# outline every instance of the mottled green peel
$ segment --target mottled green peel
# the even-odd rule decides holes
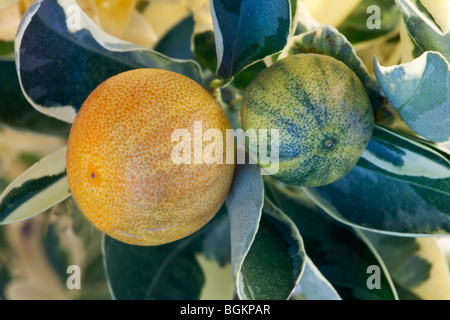
[[[356,163],[370,140],[374,125],[373,110],[365,89],[358,77],[343,63],[329,56],[314,54],[299,54],[290,56],[275,63],[256,77],[248,87],[243,98],[241,113],[242,126],[244,130],[255,129],[279,130],[280,149],[279,154],[279,172],[274,176],[285,183],[309,187],[325,185],[342,178]]]

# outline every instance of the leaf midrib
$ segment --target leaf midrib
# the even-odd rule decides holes
[[[404,107],[409,104],[410,100],[411,101],[418,91],[420,87],[424,77],[424,72],[425,74],[428,64],[428,58],[427,56],[425,67],[419,82],[414,92],[413,93],[403,105],[398,108],[398,111],[401,112],[403,108]]]

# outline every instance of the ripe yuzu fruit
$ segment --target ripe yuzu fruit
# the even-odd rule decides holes
[[[66,160],[68,181],[74,200],[85,215],[96,227],[117,240],[134,245],[158,245],[171,242],[188,236],[203,227],[218,211],[224,202],[233,178],[234,164],[196,164],[174,164],[171,157],[172,150],[178,142],[171,139],[174,129],[186,129],[194,136],[194,122],[201,121],[204,131],[218,128],[226,138],[225,129],[232,129],[227,117],[213,97],[200,85],[187,77],[173,72],[156,69],[138,69],[119,74],[105,81],[92,92],[79,110],[70,132]]]

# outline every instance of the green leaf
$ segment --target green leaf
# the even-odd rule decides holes
[[[435,51],[440,52],[447,60],[450,60],[450,37],[449,30],[442,30],[421,4],[414,1],[417,5],[413,4],[413,2],[409,0],[396,0],[397,5],[400,7],[407,30],[414,42],[424,51]]]
[[[236,75],[231,83],[236,88],[244,91],[251,82],[256,76],[267,68],[266,64],[262,61],[260,61],[250,66]]]
[[[430,147],[409,139],[379,126],[375,126],[372,139],[365,151],[362,155],[358,165],[389,177],[439,192],[446,195],[450,195],[450,157],[436,151]]]
[[[241,268],[241,275],[242,279],[241,284],[238,288],[238,295],[241,299],[250,300],[275,300],[288,299],[291,295],[296,287],[304,267],[305,259],[303,242],[297,228],[293,222],[266,197],[261,219],[259,224],[259,228],[255,238]]]
[[[61,228],[57,223],[53,221],[46,226],[45,231],[42,238],[42,244],[45,255],[49,264],[53,270],[60,280],[64,283],[67,279],[67,269],[72,263],[68,245],[65,247],[63,241],[68,239],[64,239],[64,235],[62,235]]]
[[[157,44],[154,49],[154,50],[167,56],[171,58],[178,59],[193,59],[194,57],[191,48],[191,38],[194,28],[194,20],[192,15],[189,15],[170,30]]]
[[[384,95],[373,76],[369,73],[364,63],[358,56],[351,43],[334,27],[327,25],[320,25],[313,30],[306,32],[291,38],[283,53],[285,55],[291,55],[305,53],[311,53],[322,54],[331,56],[344,63],[355,73],[364,85],[366,89],[374,109],[379,110],[387,102]]]
[[[48,209],[67,198],[71,195],[66,176],[65,160],[66,148],[60,150],[42,159],[26,171],[9,185],[0,196],[0,224],[6,224],[21,221],[32,217]]]
[[[72,198],[68,198],[60,207],[63,211],[58,213],[63,223],[63,229],[59,231],[64,234],[60,235],[64,237],[67,233],[65,226],[70,223],[70,233],[75,241],[64,241],[64,238],[61,244],[65,247],[69,245],[72,249],[72,253],[75,259],[79,251],[79,245],[82,246],[85,259],[85,263],[80,267],[82,276],[81,283],[81,288],[78,300],[110,300],[111,298],[109,291],[103,266],[102,246],[103,242],[103,233],[98,229],[93,227],[93,225],[81,211]],[[64,281],[67,281],[67,264],[66,266]],[[77,242],[78,246],[74,246],[73,242]],[[70,222],[66,221],[69,215]]]
[[[373,138],[357,164],[348,174],[339,180],[329,185],[310,189],[305,191],[322,209],[338,220],[352,226],[378,232],[395,235],[412,236],[434,234],[450,234],[450,212],[448,204],[450,200],[450,164],[448,158],[428,147],[380,128],[376,126]]]
[[[14,42],[12,41],[0,41],[0,60],[9,61],[14,61]]]
[[[17,69],[23,92],[31,104],[40,112],[70,123],[74,120],[77,112],[88,95],[101,83],[112,76],[125,71],[140,68],[158,68],[172,71],[185,75],[202,84],[201,70],[197,63],[191,60],[174,60],[154,51],[114,38],[103,31],[82,12],[75,0],[59,0],[57,1],[35,1],[29,8],[23,18],[18,30],[15,44]]]
[[[266,0],[238,0],[234,1],[224,0],[211,0],[211,8],[214,28],[218,65],[216,71],[217,75],[225,79],[229,79],[251,64],[268,56],[280,52],[284,47],[290,34],[291,20],[290,4],[289,0],[280,0],[276,1]]]
[[[202,66],[204,66],[211,71],[215,71],[217,67],[217,61],[214,34],[212,31],[205,31],[205,32],[194,34],[194,48],[195,56]],[[258,61],[243,70],[236,75],[231,83],[232,86],[240,90],[245,90],[251,81],[261,72],[267,68],[266,64],[262,61]],[[225,90],[230,87],[225,87],[227,88],[222,88]]]
[[[402,118],[409,127],[415,132],[423,137],[435,142],[444,142],[450,139],[450,98],[447,93],[450,89],[450,66],[446,59],[438,52],[426,52],[418,58],[411,62],[396,66],[386,67],[382,67],[375,57],[374,70],[377,79],[381,87],[391,102],[398,110]]]
[[[62,136],[68,136],[71,125],[53,118],[48,117],[42,114],[33,108],[25,98],[21,90],[14,61],[0,61],[0,120],[1,124],[17,129],[26,130],[47,134]]]
[[[214,32],[209,30],[203,32],[194,34],[193,39],[194,50],[194,54],[196,58],[200,63],[203,66],[214,72],[217,67],[217,60],[215,44]]]
[[[294,21],[295,17],[297,13],[297,4],[298,0],[289,0],[290,6],[291,10],[290,8],[291,16],[291,21]]]
[[[413,238],[399,237],[366,232],[367,236],[377,249],[386,264],[396,286],[402,290],[399,293],[401,299],[410,299],[414,296],[416,299],[437,300],[446,300],[450,299],[450,276],[448,269],[447,263],[434,238]]]
[[[208,261],[215,264],[220,269],[225,269],[230,272],[222,275],[222,286],[215,289],[214,298],[224,299],[230,297],[234,290],[231,273],[229,251],[229,224],[223,207],[213,220],[200,230],[187,238],[168,244],[157,246],[132,246],[111,238],[105,235],[103,247],[104,266],[111,294],[114,299],[121,300],[185,300],[212,299],[211,295],[204,294],[205,289],[209,292],[211,286],[208,282],[218,280],[207,276],[210,270],[204,270],[203,266],[209,266]]]
[[[3,300],[7,300],[6,291],[8,284],[12,279],[12,275],[11,272],[6,264],[2,261],[0,263],[0,298]]]
[[[349,41],[353,44],[372,40],[386,35],[393,31],[398,27],[401,17],[400,10],[393,0],[379,0],[375,2],[371,0],[362,0],[358,6],[353,11],[338,27],[339,31],[344,34]],[[379,28],[368,28],[368,22],[371,22],[371,16],[378,19],[377,12],[368,10],[373,5],[379,7],[374,9],[379,10]]]
[[[300,287],[307,300],[341,300],[341,298],[335,289],[323,275],[320,271],[314,264],[309,257],[306,257],[305,269],[300,279]]]
[[[335,220],[330,217],[309,200],[301,190],[292,190],[284,185],[280,186],[275,181],[268,181],[266,185],[268,197],[274,199],[275,204],[289,216],[296,225],[303,239],[306,254],[323,275],[335,289],[341,298],[345,300],[387,300],[396,299],[397,295],[390,278],[383,263],[378,254],[370,244],[362,233]],[[379,278],[380,282],[380,289],[368,289],[367,282],[371,274],[366,271],[371,266],[378,266],[380,270]]]
[[[144,12],[146,8],[147,8],[150,3],[149,1],[145,0],[138,0],[136,5],[136,9],[140,12]]]
[[[264,201],[264,189],[263,182],[259,167],[255,164],[237,164],[235,170],[235,176],[226,203],[231,226],[231,258],[234,282],[239,298],[245,297],[242,291],[243,284],[242,266],[256,236],[261,218]]]

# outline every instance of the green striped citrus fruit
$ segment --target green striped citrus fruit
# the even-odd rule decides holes
[[[322,186],[333,182],[344,176],[356,163],[370,140],[374,124],[373,110],[364,86],[354,72],[343,63],[329,56],[314,54],[300,54],[287,57],[278,61],[257,76],[246,89],[242,102],[241,121],[243,130],[255,129],[258,135],[261,129],[273,130],[278,128],[279,138],[279,169],[273,176],[284,183],[309,187]],[[258,157],[258,163],[263,166]]]

